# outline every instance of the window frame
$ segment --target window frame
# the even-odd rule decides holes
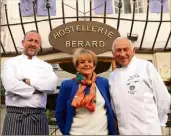
[[[145,4],[143,0],[137,0],[136,3],[137,7],[134,9],[136,10],[135,13],[137,14],[141,14],[145,12],[145,8],[144,5],[145,7],[144,3]],[[130,0],[131,9],[131,13],[125,13],[125,12],[124,8],[125,10],[124,5],[125,7],[124,1],[128,1],[126,0],[121,0],[122,3],[121,14],[129,14],[133,13],[133,0]],[[118,14],[119,9],[117,4],[116,6],[115,3],[119,3],[119,0],[114,0],[114,8],[115,14]],[[141,6],[140,6],[138,2],[141,2]],[[139,10],[142,9],[142,12]],[[116,11],[117,8],[118,11]]]

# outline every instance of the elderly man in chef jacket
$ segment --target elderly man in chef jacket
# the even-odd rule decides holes
[[[117,118],[119,131],[121,135],[162,135],[161,126],[165,126],[168,117],[167,115],[169,111],[170,105],[170,96],[166,87],[162,79],[157,71],[151,62],[137,58],[135,56],[135,50],[133,45],[131,41],[126,38],[120,37],[113,42],[112,50],[114,58],[116,63],[120,65],[120,68],[115,69],[110,75],[109,79],[110,85],[111,100],[115,114]]]

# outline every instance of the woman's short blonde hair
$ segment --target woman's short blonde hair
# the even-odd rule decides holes
[[[81,48],[77,48],[74,53],[73,56],[73,63],[75,67],[77,67],[79,62],[80,57],[82,57],[86,59],[87,58],[90,56],[92,57],[94,64],[95,67],[97,63],[97,58],[95,53],[92,51],[87,49]]]

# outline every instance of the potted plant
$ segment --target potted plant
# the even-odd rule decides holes
[[[169,80],[165,81],[164,82],[167,88],[169,93],[171,94],[171,78],[170,76]]]
[[[47,115],[49,125],[52,125],[53,124],[51,120],[53,117],[54,119],[54,115],[52,111],[48,109],[46,109],[46,117]]]
[[[168,91],[171,95],[171,78],[170,78],[166,86],[167,86]]]
[[[1,100],[1,104],[5,104],[5,90],[3,85],[2,82],[1,78],[0,77],[1,89],[1,94],[0,92]]]

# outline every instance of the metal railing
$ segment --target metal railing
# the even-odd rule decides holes
[[[11,26],[17,25],[21,25],[21,26],[23,33],[24,34],[25,34],[25,30],[24,25],[26,24],[30,24],[35,23],[36,30],[39,32],[38,26],[38,22],[48,21],[49,23],[50,32],[52,29],[52,25],[51,21],[54,20],[62,20],[64,25],[66,23],[65,19],[76,19],[77,22],[78,20],[84,18],[89,19],[89,21],[92,21],[92,19],[98,19],[96,18],[103,19],[103,23],[106,23],[106,20],[115,20],[117,21],[117,25],[116,27],[118,31],[120,27],[120,22],[124,20],[125,21],[130,21],[131,23],[131,25],[129,34],[131,37],[133,29],[135,21],[136,22],[144,22],[145,24],[143,32],[141,39],[140,45],[137,49],[136,47],[136,52],[148,53],[161,52],[170,52],[171,50],[171,48],[167,48],[169,41],[171,37],[171,30],[170,33],[168,35],[164,48],[156,49],[155,47],[158,36],[163,22],[171,22],[171,20],[163,20],[163,4],[161,4],[161,7],[160,20],[149,20],[149,1],[151,0],[147,0],[147,6],[146,19],[144,20],[135,19],[135,4],[136,0],[133,0],[133,7],[132,18],[130,19],[125,18],[121,18],[121,12],[122,6],[123,4],[121,0],[119,0],[118,7],[119,11],[118,12],[118,17],[107,17],[106,14],[106,2],[105,0],[104,7],[104,15],[100,17],[98,16],[92,16],[92,6],[92,0],[90,0],[90,8],[88,12],[84,13],[84,16],[79,16],[79,9],[78,0],[76,0],[76,16],[69,17],[65,16],[65,6],[67,6],[64,2],[63,0],[62,0],[61,4],[62,10],[62,17],[51,18],[50,11],[50,4],[48,0],[47,0],[46,7],[48,11],[48,17],[47,19],[37,20],[36,16],[35,7],[34,1],[33,1],[34,21],[27,22],[23,22],[23,20],[21,14],[20,3],[18,3],[19,8],[20,22],[21,23],[10,23],[8,17],[7,5],[5,3],[5,8],[6,24],[2,24],[1,27],[8,27],[9,32],[13,43],[14,49],[15,47],[15,52],[9,52],[6,50],[5,49],[3,44],[1,40],[1,45],[2,51],[1,56],[14,56],[19,54],[19,52],[16,46],[15,40],[13,34],[11,30]],[[150,22],[152,23],[157,22],[159,23],[157,30],[152,46],[152,48],[143,48],[143,44],[145,35],[146,35],[146,31],[147,27]],[[60,52],[52,47],[53,48],[46,50],[44,50],[42,46],[41,48],[40,55],[44,54],[48,54],[56,52]],[[86,13],[89,13],[89,16],[85,16]],[[162,1],[164,0],[160,0]]]
[[[49,135],[53,135],[56,136],[60,134],[60,132],[57,125],[49,125]]]

